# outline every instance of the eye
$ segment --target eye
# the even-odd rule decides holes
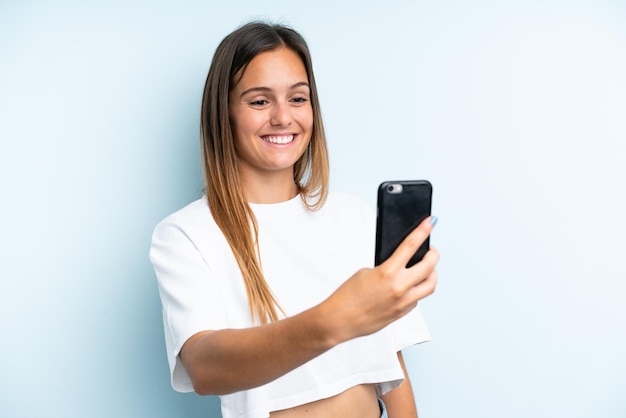
[[[308,98],[304,97],[295,97],[297,98],[293,98],[292,101],[293,102],[297,104],[303,104],[307,102],[308,100]]]
[[[269,103],[267,100],[263,99],[259,99],[259,100],[252,101],[251,100],[250,105],[258,107],[264,106],[268,104]]]

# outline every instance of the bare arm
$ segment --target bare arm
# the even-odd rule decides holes
[[[412,310],[419,300],[431,294],[436,286],[437,276],[434,269],[438,259],[438,252],[432,248],[421,262],[408,269],[404,267],[412,255],[431,232],[433,227],[427,219],[410,234],[387,261],[376,268],[359,270],[322,303],[295,316],[258,327],[237,330],[233,329],[200,332],[189,338],[182,348],[180,358],[191,379],[195,390],[200,394],[223,394],[255,387],[270,382],[321,354],[339,343],[361,336],[374,333]]]
[[[328,322],[324,323],[319,306],[292,317],[254,328],[240,329],[229,329],[200,332],[189,338],[182,348],[180,355],[182,362],[189,374],[196,392],[200,394],[224,394],[259,386],[275,379],[326,351],[338,343],[332,340]]]
[[[389,418],[418,418],[417,410],[411,385],[409,378],[401,352],[398,352],[398,358],[402,368],[405,378],[401,385],[393,390],[387,393],[381,397],[386,407]]]

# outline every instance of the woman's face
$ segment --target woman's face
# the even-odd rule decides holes
[[[313,117],[307,73],[301,60],[297,54],[288,48],[281,47],[277,49],[261,53],[251,60],[240,80],[230,92],[229,109],[239,166],[243,176],[264,176],[277,174],[288,175],[293,179],[293,166],[305,151],[311,138],[313,126]]]

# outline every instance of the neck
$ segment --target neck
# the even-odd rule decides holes
[[[247,201],[251,203],[266,204],[278,203],[290,200],[298,194],[298,187],[294,181],[292,173],[285,173],[288,175],[254,176],[247,176],[242,171],[241,176],[244,193]]]

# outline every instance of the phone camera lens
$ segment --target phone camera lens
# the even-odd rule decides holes
[[[403,189],[403,188],[402,184],[388,184],[386,190],[387,188],[387,192],[391,194],[395,194],[402,193]]]

